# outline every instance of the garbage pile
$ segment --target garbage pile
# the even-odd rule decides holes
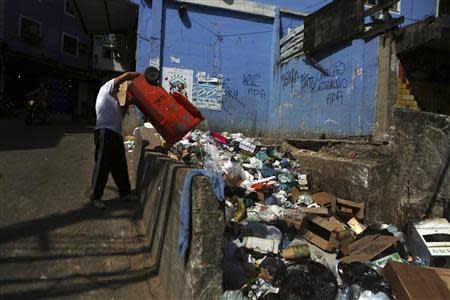
[[[389,261],[420,265],[426,264],[420,258],[406,255],[406,236],[393,225],[367,226],[364,222],[364,204],[338,198],[326,192],[310,193],[309,178],[293,155],[281,146],[263,146],[256,139],[247,138],[241,134],[206,132],[196,130],[173,146],[169,155],[190,165],[214,171],[222,175],[225,181],[225,213],[227,224],[223,249],[224,294],[221,299],[392,299],[393,295],[390,285],[383,275]]]

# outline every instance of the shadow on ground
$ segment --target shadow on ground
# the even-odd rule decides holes
[[[39,149],[56,147],[59,143],[64,135],[69,134],[90,133],[94,131],[94,124],[83,121],[76,122],[58,119],[55,117],[51,117],[47,123],[41,124],[25,125],[22,116],[12,118],[0,118],[0,151],[25,150]]]
[[[149,256],[149,240],[143,235],[136,232],[132,235],[112,237],[99,234],[83,233],[66,234],[57,232],[57,229],[81,222],[100,220],[112,221],[125,218],[136,223],[141,206],[137,203],[124,202],[114,199],[107,202],[108,209],[104,210],[98,210],[88,205],[78,209],[64,213],[0,228],[0,299],[34,299],[77,295],[94,290],[123,288],[130,284],[145,283],[150,278],[158,274],[159,266],[159,260],[152,260]],[[159,242],[164,244],[164,234]],[[138,298],[146,298],[139,294]]]
[[[3,198],[0,221],[0,299],[40,299],[44,298],[85,299],[150,299],[161,292],[149,287],[149,281],[157,281],[163,248],[166,241],[166,231],[172,200],[168,201],[152,210],[147,202],[124,202],[116,199],[117,192],[113,184],[108,185],[105,191],[107,210],[98,210],[85,204],[89,191],[79,189],[88,185],[93,166],[93,142],[90,133],[93,129],[87,123],[60,121],[47,125],[26,127],[20,119],[0,120],[0,155],[4,158],[0,167],[0,190]],[[156,186],[146,186],[144,193],[146,197],[152,191],[156,192]],[[174,192],[168,190],[160,194],[169,195]],[[41,151],[21,151],[39,149]],[[143,214],[145,206],[147,214]]]

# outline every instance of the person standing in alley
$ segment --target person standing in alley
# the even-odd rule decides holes
[[[135,79],[141,73],[133,72],[126,72],[119,76],[105,82],[100,89],[97,97],[95,106],[96,114],[96,124],[94,136],[95,148],[95,166],[92,178],[92,193],[90,198],[93,206],[97,208],[106,208],[105,203],[101,200],[108,178],[110,172],[118,189],[122,200],[131,200],[132,197],[124,145],[122,134],[122,126],[123,110],[120,106],[117,94],[119,90],[119,86],[126,81]],[[124,108],[129,104],[127,103]]]

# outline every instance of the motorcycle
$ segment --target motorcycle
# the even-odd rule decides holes
[[[15,107],[12,101],[7,97],[1,97],[0,100],[0,116],[13,117],[16,115],[15,108]]]
[[[42,123],[46,123],[48,115],[47,106],[45,102],[46,101],[38,101],[34,99],[28,99],[25,104],[26,104],[27,111],[25,117],[25,122],[28,126],[32,124],[34,120],[38,120]]]

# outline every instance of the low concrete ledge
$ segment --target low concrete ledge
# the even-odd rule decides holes
[[[222,270],[221,266],[222,254],[222,246],[225,227],[224,212],[222,205],[215,197],[211,190],[209,180],[203,176],[194,177],[191,188],[192,210],[191,236],[190,247],[188,251],[187,262],[182,261],[176,254],[178,241],[180,198],[185,176],[192,168],[163,154],[147,150],[155,147],[155,141],[150,140],[153,135],[152,130],[141,127],[136,133],[136,148],[135,157],[136,189],[141,205],[140,217],[149,243],[149,250],[154,261],[155,273],[158,277],[158,288],[167,299],[219,299],[222,293]]]
[[[357,202],[364,202],[366,205],[365,220],[370,223],[381,223],[385,220],[385,216],[379,206],[380,201],[384,196],[380,189],[388,184],[392,174],[390,170],[390,158],[386,157],[386,161],[364,161],[348,159],[326,155],[322,155],[317,152],[303,152],[290,145],[291,152],[300,163],[302,171],[310,175],[311,179],[311,192],[326,191],[340,198],[351,200]]]
[[[392,223],[402,228],[410,219],[419,219],[446,216],[450,199],[450,116],[400,109],[396,109],[394,113],[394,121],[390,131],[391,137],[388,153],[381,158],[376,156],[376,152],[368,152],[374,155],[373,159],[365,160],[358,159],[354,160],[332,155],[325,155],[312,151],[302,151],[292,146],[285,144],[300,163],[303,172],[311,174],[311,183],[313,191],[327,191],[338,197],[355,201],[366,202],[366,216],[365,220],[369,223]]]

